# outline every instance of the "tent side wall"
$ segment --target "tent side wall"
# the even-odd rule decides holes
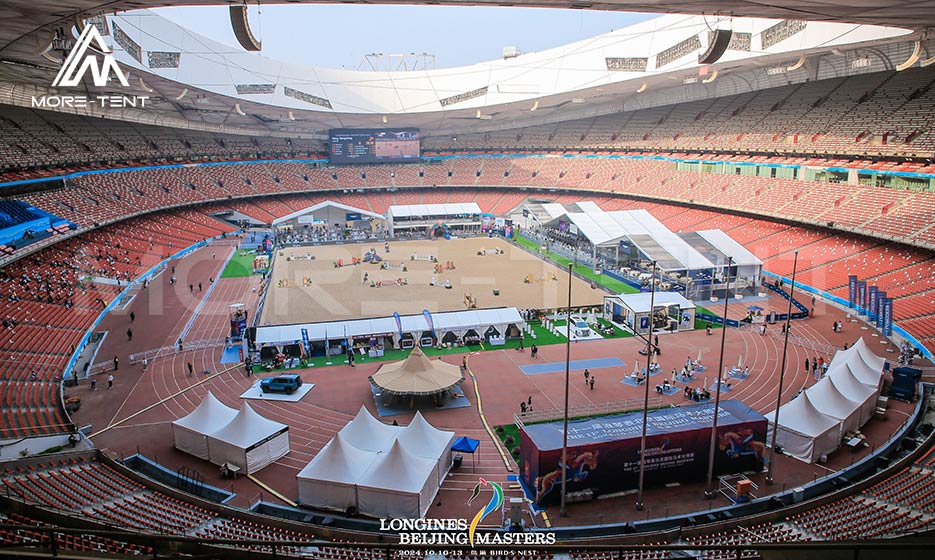
[[[303,506],[307,506],[344,512],[351,506],[358,507],[357,488],[356,484],[352,484],[297,477],[298,499]]]
[[[179,450],[199,458],[207,460],[209,457],[209,448],[207,438],[205,435],[182,426],[173,423],[174,447]]]
[[[421,501],[421,493],[396,491],[384,488],[366,487],[359,486],[357,490],[357,499],[358,511],[362,514],[380,518],[400,518],[415,519],[424,516]]]
[[[289,447],[288,430],[286,429],[270,439],[259,444],[245,452],[246,466],[246,473],[248,474],[257,472],[288,453]]]

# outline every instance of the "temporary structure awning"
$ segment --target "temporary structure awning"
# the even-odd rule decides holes
[[[401,361],[385,364],[373,375],[369,378],[372,384],[385,393],[392,395],[434,395],[458,386],[464,379],[459,366],[447,363],[441,360],[430,360],[425,356],[420,347],[415,347],[407,358]]]
[[[249,404],[245,403],[237,415],[227,424],[208,436],[209,459],[213,464],[221,465],[228,463],[241,467],[245,475],[254,473],[283,456],[289,451],[288,425],[261,416]]]
[[[839,421],[822,414],[811,401],[807,393],[803,392],[796,398],[779,408],[779,426],[776,438],[776,445],[783,448],[786,454],[810,463],[814,462],[824,454],[831,453],[839,447]],[[773,423],[770,419],[767,442],[772,440]],[[769,413],[767,417],[772,418],[774,413]]]
[[[175,448],[205,460],[209,458],[207,435],[217,430],[230,422],[237,414],[237,410],[222,403],[209,391],[206,396],[191,413],[172,422]]]
[[[451,448],[456,436],[455,432],[445,431],[436,428],[427,422],[421,413],[417,411],[413,419],[407,427],[399,432],[397,439],[402,442],[405,448],[416,456],[434,460],[437,464],[437,482],[440,486],[451,467]]]
[[[340,432],[297,474],[298,493],[299,499],[303,505],[343,511],[352,506],[357,507],[357,482],[379,455],[359,449],[346,442]]]
[[[363,450],[377,452],[387,451],[396,439],[402,427],[387,425],[374,418],[366,408],[362,405],[354,419],[344,426],[339,432],[347,443]]]
[[[840,425],[839,438],[847,432],[856,430],[860,428],[860,403],[851,400],[844,396],[835,386],[829,377],[825,377],[805,391],[814,406],[823,414],[839,421]]]
[[[419,457],[407,451],[402,443],[396,440],[388,451],[373,462],[358,484],[358,506],[361,513],[382,518],[407,518],[412,519],[424,517],[438,490],[437,480],[435,474],[436,464],[433,460]]]
[[[878,390],[863,384],[855,378],[846,363],[839,366],[832,364],[829,368],[826,378],[831,380],[835,387],[846,397],[850,400],[860,403],[860,424],[862,425],[872,417],[875,411],[878,394]]]

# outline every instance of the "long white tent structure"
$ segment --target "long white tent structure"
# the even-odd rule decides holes
[[[859,339],[849,350],[836,352],[825,377],[779,409],[777,445],[783,447],[787,454],[808,462],[813,462],[819,458],[836,450],[846,434],[855,432],[872,417],[880,390],[882,374],[885,360],[872,353],[866,346],[863,339]],[[774,430],[771,421],[769,429]]]
[[[377,517],[419,518],[424,515],[451,467],[451,447],[455,440],[455,433],[436,429],[418,411],[410,424],[405,427],[387,425],[375,419],[363,405],[358,413],[297,475],[298,499],[303,505],[322,509],[344,511],[354,507],[360,514]]]

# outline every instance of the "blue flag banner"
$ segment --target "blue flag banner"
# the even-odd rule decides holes
[[[887,293],[883,291],[878,291],[877,296],[877,306],[876,327],[882,331],[884,323],[884,312],[885,302],[887,298]]]
[[[878,287],[874,285],[875,286],[869,286],[868,291],[868,315],[871,321],[876,321],[878,306],[877,308],[878,291]]]
[[[855,275],[850,275],[848,278],[848,301],[849,307],[854,308],[857,303],[857,287],[858,277]]]
[[[858,313],[862,315],[866,315],[866,307],[867,303],[866,298],[866,290],[867,286],[866,281],[857,281],[857,303]]]
[[[401,318],[398,312],[394,312],[393,316],[396,322],[400,339],[402,339],[403,335],[403,330],[401,322]]]
[[[306,356],[311,356],[311,350],[309,337],[307,328],[302,328],[301,331],[302,338],[302,342],[306,352]]]
[[[883,326],[882,331],[883,335],[887,337],[892,335],[893,309],[893,298],[886,297],[883,309]]]
[[[435,335],[434,322],[430,311],[426,309],[422,312],[430,331],[434,339]]]

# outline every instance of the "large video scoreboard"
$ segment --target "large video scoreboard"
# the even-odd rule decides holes
[[[399,129],[334,129],[330,131],[330,162],[337,164],[351,164],[358,163],[363,164],[418,160],[421,154],[419,130],[414,128],[403,128]]]

